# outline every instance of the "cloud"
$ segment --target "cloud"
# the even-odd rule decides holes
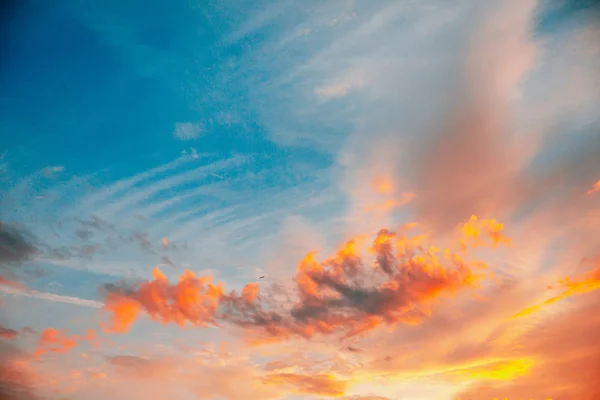
[[[372,267],[359,255],[356,241],[352,240],[341,247],[335,255],[322,262],[317,261],[313,252],[299,262],[295,280],[298,299],[285,310],[275,299],[276,293],[261,294],[259,285],[255,283],[246,284],[239,295],[234,292],[227,294],[222,284],[213,284],[211,276],[198,276],[187,270],[176,283],[171,283],[157,267],[153,271],[154,279],[133,285],[105,285],[105,310],[111,315],[107,330],[115,332],[126,332],[142,310],[152,319],[165,324],[171,323],[183,326],[187,323],[200,327],[219,326],[221,321],[232,323],[274,338],[297,336],[309,338],[317,334],[353,336],[371,330],[380,325],[413,324],[418,323],[431,314],[431,307],[440,299],[464,289],[476,287],[481,276],[482,263],[470,264],[447,248],[440,257],[437,249],[422,242],[424,236],[407,236],[408,226],[397,233],[383,229],[377,234],[370,249],[376,261]],[[469,234],[479,240],[483,240],[473,227],[478,221],[488,227],[492,245],[507,238],[501,233],[503,226],[493,220],[478,220],[474,217],[464,226],[470,226]]]
[[[328,374],[306,375],[291,373],[268,374],[264,379],[264,382],[271,385],[287,385],[293,388],[296,393],[318,395],[328,397],[339,397],[343,396],[348,386],[348,382],[342,380],[338,380],[334,375]]]
[[[0,357],[2,361],[0,364],[0,398],[4,400],[35,400],[39,399],[35,392],[35,376],[28,367],[28,360],[24,353],[13,346],[0,341]]]
[[[65,167],[63,166],[50,166],[52,167],[47,167],[41,170],[41,175],[48,179],[54,178],[57,175],[65,171]]]
[[[198,138],[203,132],[202,128],[199,124],[186,122],[184,123],[175,123],[175,129],[174,133],[175,137],[179,139],[184,141],[191,140]]]
[[[499,384],[487,380],[473,385],[457,396],[457,398],[492,398],[493,396],[505,398],[560,398],[594,399],[600,395],[600,383],[597,372],[600,367],[600,351],[596,341],[597,332],[600,327],[600,319],[595,311],[600,304],[599,292],[593,292],[577,303],[572,311],[556,315],[539,324],[518,339],[518,349],[503,348],[499,351],[527,354],[537,358],[537,362],[531,367],[529,373],[518,376]]]
[[[102,302],[6,286],[4,292],[102,309],[109,315],[107,331],[126,332],[143,317],[158,322],[115,345],[169,352],[162,337],[158,346],[153,335],[177,333],[187,350],[174,357],[119,355],[108,356],[94,384],[85,372],[62,371],[61,389],[76,387],[74,398],[177,398],[189,394],[201,399],[283,398],[289,393],[354,400],[449,397],[462,390],[467,398],[529,397],[596,398],[597,345],[597,269],[584,270],[579,260],[597,250],[598,225],[597,196],[584,196],[597,173],[597,134],[580,134],[595,84],[581,59],[546,37],[549,24],[533,15],[536,2],[493,3],[460,1],[449,4],[442,2],[345,3],[343,13],[332,2],[305,13],[291,2],[256,10],[266,13],[257,21],[242,7],[239,13],[248,22],[229,39],[254,42],[249,57],[235,56],[235,70],[255,72],[267,80],[224,73],[228,81],[242,81],[247,107],[264,119],[258,124],[280,143],[305,146],[318,143],[319,149],[340,162],[317,183],[329,188],[322,192],[307,183],[281,193],[271,187],[278,172],[240,172],[237,167],[259,168],[257,164],[227,160],[200,168],[184,163],[211,157],[189,149],[183,158],[93,190],[80,197],[72,196],[73,187],[56,187],[57,198],[74,199],[71,207],[56,202],[45,215],[24,201],[13,201],[33,217],[58,219],[68,224],[56,210],[89,222],[72,229],[78,247],[64,246],[66,258],[94,254],[94,262],[82,259],[58,260],[63,266],[82,270],[89,268],[122,277],[133,271],[146,277],[146,267],[161,261],[170,268],[156,269],[152,278],[103,286]],[[231,361],[221,352],[208,362],[196,360],[197,339],[209,343],[214,336],[237,342],[240,333],[252,342],[271,344],[252,351],[250,359]],[[530,73],[542,66],[541,52],[563,54],[564,62],[582,67],[566,71],[556,63],[537,80]],[[78,343],[78,336],[55,330],[42,348],[64,351]],[[277,253],[266,279],[241,287],[272,253]],[[184,138],[195,139],[214,123],[203,118],[204,125],[178,124]],[[195,263],[218,272],[217,278],[178,268]],[[361,234],[329,253],[329,237],[349,238]],[[221,327],[221,330],[187,333],[176,326]],[[285,184],[296,185],[296,167],[285,167]],[[277,31],[280,16],[293,25],[287,34]],[[324,213],[314,211],[326,192],[331,197]],[[216,282],[229,280],[234,269],[236,293]],[[102,23],[114,32],[127,30],[127,23]],[[33,258],[34,253],[9,260],[11,267]],[[328,28],[328,21],[341,21],[340,14],[356,16]],[[571,275],[548,292],[545,284]],[[549,100],[532,106],[530,93]],[[388,229],[395,220],[419,222]],[[300,260],[294,273],[295,261],[312,248],[320,250]],[[273,34],[273,39],[263,48],[257,39]],[[290,354],[295,346],[304,357],[301,362]],[[444,388],[434,395],[424,391],[439,384]],[[507,223],[509,238],[493,215]],[[127,40],[145,35],[132,29]],[[508,245],[495,254],[487,248]],[[9,338],[19,331],[3,328]],[[296,137],[284,128],[298,129]],[[425,234],[412,234],[424,226]],[[85,362],[95,363],[94,353]]]
[[[143,309],[151,318],[165,324],[174,323],[182,326],[188,323],[194,325],[206,327],[215,323],[214,316],[220,300],[224,293],[222,285],[213,285],[211,277],[197,276],[191,271],[186,271],[175,284],[171,284],[159,269],[155,268],[153,272],[154,280],[141,283],[130,288],[121,288],[106,284],[107,295],[105,309],[112,313],[111,321],[107,329],[110,331],[123,332],[128,330],[129,326],[137,317],[138,312]]]
[[[587,194],[589,195],[594,193],[600,191],[600,180],[594,184],[591,189],[588,190]]]
[[[544,307],[560,301],[572,296],[583,294],[600,289],[600,266],[575,279],[566,278],[560,281],[554,288],[559,289],[564,289],[561,293],[544,301],[543,303],[526,308],[515,315],[515,318],[526,316],[538,311]]]
[[[7,339],[14,339],[18,336],[19,332],[13,329],[7,328],[0,325],[0,338]]]
[[[352,90],[359,89],[366,84],[366,79],[363,71],[356,70],[348,71],[348,72],[337,80],[328,84],[315,88],[314,92],[316,96],[322,99],[332,99],[344,97]]]
[[[7,344],[3,341],[19,339],[20,333],[32,333],[31,328],[25,328],[20,332],[11,328],[0,325],[0,373],[0,398],[8,400],[37,400],[38,397],[35,392],[35,376],[28,367],[28,359],[22,351],[11,345]],[[37,255],[38,251],[31,238],[22,231],[16,227],[7,225],[0,220],[0,291],[7,292],[24,290],[24,286],[13,279],[21,269],[22,264]]]
[[[80,341],[91,341],[95,338],[95,334],[93,330],[88,330],[85,336],[72,335],[68,336],[64,330],[59,330],[52,328],[46,328],[41,333],[38,342],[38,346],[34,354],[34,356],[38,357],[48,352],[57,353],[65,353],[77,346]]]
[[[486,244],[484,240],[486,238],[491,239],[491,246],[495,247],[501,244],[511,244],[511,239],[504,234],[504,225],[494,219],[479,219],[476,215],[472,215],[468,222],[463,225],[462,229],[463,237],[461,241],[464,248],[473,247],[485,246]]]
[[[260,302],[251,303],[252,307],[245,309],[226,309],[226,314],[232,321],[248,328],[254,326],[262,328],[271,335],[278,336],[298,335],[309,338],[317,334],[328,335],[342,333],[345,338],[369,331],[380,325],[413,324],[418,323],[430,315],[432,306],[438,300],[461,290],[477,286],[479,272],[448,249],[442,257],[437,257],[435,248],[418,241],[423,237],[415,236],[406,236],[404,232],[396,233],[381,229],[374,240],[371,248],[376,260],[374,266],[369,266],[358,253],[354,240],[341,247],[336,255],[321,262],[316,261],[314,253],[310,253],[299,263],[295,281],[297,286],[298,298],[286,315],[263,307]]]
[[[8,225],[0,221],[0,268],[5,268],[6,265],[22,263],[35,255],[37,251],[36,248],[26,236],[16,228]]]
[[[168,397],[179,396],[183,394],[188,394],[196,398],[213,400],[224,398],[235,400],[242,400],[247,398],[249,390],[258,398],[269,400],[279,400],[283,398],[285,393],[276,387],[266,384],[258,369],[247,359],[243,357],[233,357],[217,352],[214,358],[205,359],[197,354],[192,357],[187,355],[168,357],[145,357],[134,355],[119,355],[107,357],[108,367],[104,369],[106,376],[99,385],[91,387],[90,394],[102,393],[109,389],[115,390],[117,396],[124,390],[130,390],[141,387],[151,387],[156,388],[148,396],[155,396],[158,392]]]
[[[511,117],[511,105],[515,90],[533,66],[537,48],[530,38],[530,33],[536,2],[532,0],[504,4],[480,21],[480,29],[472,37],[470,47],[466,55],[462,85],[445,117],[437,127],[440,131],[418,156],[416,160],[416,176],[414,189],[418,195],[415,204],[419,219],[445,232],[471,213],[479,214],[497,213],[512,202],[519,192],[518,171],[528,153],[527,143],[520,138],[515,142],[508,127]]]
[[[75,297],[37,291],[26,288],[21,285],[16,285],[13,283],[10,285],[3,285],[0,280],[0,292],[8,294],[28,297],[75,305],[92,308],[102,308],[103,303],[93,300],[79,298]]]
[[[262,167],[255,156],[217,157],[203,153],[202,159],[192,164],[189,160],[179,159],[98,188],[92,187],[79,194],[80,183],[60,185],[55,190],[58,198],[77,199],[70,207],[44,203],[47,208],[40,210],[41,204],[23,207],[23,213],[50,221],[60,220],[60,224],[31,224],[28,229],[47,242],[48,246],[41,246],[50,259],[43,260],[62,267],[88,270],[121,277],[132,273],[138,275],[147,274],[146,265],[156,263],[156,256],[161,256],[160,239],[166,237],[177,246],[178,257],[168,255],[178,268],[182,264],[206,263],[226,274],[246,260],[252,254],[257,257],[267,257],[261,247],[250,244],[274,233],[265,226],[279,226],[279,220],[287,215],[304,213],[309,201],[311,209],[322,208],[329,199],[324,197],[314,202],[312,183],[303,184],[281,193],[278,188],[269,188],[265,182],[272,179],[272,171]],[[38,189],[30,182],[24,182],[30,193],[20,193],[16,190],[11,190],[15,203],[25,205]],[[82,240],[76,230],[91,231],[93,236]],[[257,165],[258,170],[242,171],[239,166]],[[60,206],[62,211],[56,216],[53,206]],[[240,246],[231,249],[231,242],[239,242]],[[257,192],[253,188],[264,185],[264,190]],[[227,246],[229,250],[225,258],[223,248]],[[210,230],[212,235],[200,234]],[[140,248],[133,248],[132,244],[138,244]],[[140,253],[148,248],[153,250]],[[280,177],[286,174],[275,173]]]
[[[568,252],[567,264],[559,266],[558,258],[551,256],[549,265],[556,269],[535,270],[529,276],[526,269],[502,271],[496,267],[498,274],[475,299],[465,299],[449,304],[440,304],[435,313],[421,324],[374,337],[360,344],[361,348],[370,347],[368,361],[370,365],[362,370],[391,381],[404,381],[428,379],[452,383],[445,393],[450,396],[450,388],[461,389],[455,399],[479,398],[594,398],[594,385],[583,380],[594,382],[595,378],[586,372],[595,368],[597,355],[591,343],[591,333],[596,322],[586,320],[585,313],[591,311],[598,300],[597,257],[590,257],[580,265],[579,260],[584,253],[579,249]],[[519,255],[537,251],[535,247],[529,247],[532,242],[518,241],[497,262],[514,262],[518,268],[529,261]],[[532,303],[538,303],[540,297],[553,300],[537,309],[537,313],[526,313],[516,320],[512,316]],[[586,374],[581,381],[572,374],[559,375],[562,365],[569,365],[564,371],[574,368],[579,361]],[[559,280],[550,290],[559,292],[557,296],[548,293],[546,282],[551,281],[556,274],[573,277]],[[575,277],[567,271],[580,270],[591,263],[592,267]],[[569,324],[573,324],[572,337],[565,337]],[[562,242],[562,235],[548,243]],[[555,334],[561,337],[554,341]]]

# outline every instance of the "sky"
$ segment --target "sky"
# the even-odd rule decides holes
[[[472,400],[511,399],[596,400],[600,398],[600,242],[600,10],[594,0],[302,0],[51,1],[11,0],[0,11],[0,371],[0,398],[10,400],[198,399],[215,400]]]

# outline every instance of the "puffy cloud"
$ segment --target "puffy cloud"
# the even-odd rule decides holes
[[[106,285],[105,310],[112,314],[108,331],[125,332],[143,310],[151,319],[164,323],[174,323],[182,326],[188,323],[199,327],[220,326],[220,322],[227,322],[244,327],[268,340],[297,336],[310,338],[317,334],[353,336],[369,331],[381,325],[416,324],[429,316],[435,303],[464,289],[475,288],[485,273],[483,263],[466,261],[449,248],[442,251],[424,243],[426,236],[408,234],[413,225],[409,224],[395,233],[385,229],[380,230],[367,250],[372,254],[373,264],[368,264],[369,258],[360,255],[358,239],[347,242],[331,257],[319,263],[312,252],[299,262],[294,281],[298,299],[287,304],[277,302],[272,288],[262,296],[258,283],[251,283],[242,288],[240,296],[234,292],[226,294],[222,284],[214,285],[210,276],[198,276],[187,270],[176,283],[171,283],[157,267],[154,271],[154,279],[128,287]],[[503,226],[494,220],[479,220],[474,216],[465,226],[464,230],[477,246],[484,244],[483,237],[490,237],[492,246],[509,241],[502,232]],[[481,237],[478,229],[480,224],[485,234]],[[470,243],[460,241],[462,247]]]
[[[138,317],[141,307],[139,303],[135,299],[131,299],[120,294],[111,293],[109,292],[106,296],[104,310],[110,313],[110,319],[105,328],[106,332],[123,333],[127,332]]]
[[[139,310],[143,309],[151,318],[162,323],[175,323],[182,326],[187,323],[205,327],[216,324],[214,317],[221,298],[224,294],[222,285],[213,285],[211,276],[196,276],[193,272],[188,270],[182,275],[177,283],[171,284],[163,273],[156,267],[153,272],[154,279],[125,289],[109,285],[104,288],[108,290],[105,309],[113,314],[107,330],[120,332],[127,331],[129,327],[137,317]]]
[[[503,233],[504,225],[494,219],[480,219],[474,215],[462,227],[462,231],[463,237],[461,241],[464,249],[471,247],[478,247],[486,245],[485,240],[486,238],[492,240],[491,245],[495,247],[501,244],[510,244],[511,240]]]
[[[258,399],[281,399],[286,390],[314,396],[343,397],[356,379],[382,378],[382,386],[430,377],[457,387],[469,386],[465,398],[520,397],[595,398],[599,355],[594,340],[598,327],[597,308],[598,269],[577,275],[581,267],[576,261],[596,246],[598,213],[594,211],[596,196],[583,196],[592,181],[587,174],[597,170],[597,145],[589,140],[584,157],[564,157],[568,161],[555,169],[547,168],[539,176],[526,176],[522,165],[527,161],[532,145],[522,137],[513,136],[513,100],[536,59],[537,45],[530,40],[534,1],[502,3],[500,12],[483,21],[466,54],[457,90],[448,90],[452,101],[449,109],[431,113],[429,105],[412,99],[419,91],[409,89],[411,100],[434,118],[433,129],[437,134],[423,146],[408,146],[407,158],[398,151],[403,147],[394,140],[373,140],[369,133],[365,164],[347,175],[350,215],[359,225],[390,226],[385,220],[391,212],[415,211],[410,220],[428,223],[434,233],[459,234],[456,247],[430,245],[431,235],[410,235],[407,225],[398,230],[381,229],[366,250],[363,237],[347,242],[330,258],[309,254],[299,262],[291,289],[281,285],[284,301],[275,287],[266,288],[252,282],[238,292],[228,292],[208,276],[199,276],[187,270],[177,281],[170,280],[157,268],[153,278],[133,285],[106,285],[103,308],[111,315],[106,330],[125,333],[141,315],[163,324],[193,325],[200,328],[236,324],[259,341],[291,340],[267,349],[289,349],[296,339],[320,337],[303,343],[302,352],[308,354],[301,369],[290,360],[271,362],[257,372],[255,365],[228,363],[217,356],[210,364],[196,364],[178,359],[125,356],[109,357],[107,369],[93,374],[106,379],[81,398],[115,398],[118,394],[134,398],[172,398],[181,396],[180,390],[190,388],[198,399],[242,399],[252,392]],[[322,99],[340,99],[359,87],[367,93],[378,73],[350,73],[340,79],[323,80],[326,84],[312,92]],[[46,329],[40,352],[71,350],[82,338]],[[553,281],[556,275],[575,275],[579,277],[559,282],[553,289],[560,292],[542,303],[520,313],[517,320],[509,317],[527,305],[536,303],[544,289],[540,282]],[[14,240],[5,253],[3,225],[0,225],[0,264],[27,261],[33,253],[20,251]],[[472,259],[480,247],[513,244],[509,254],[488,261],[491,269]],[[132,237],[145,251],[173,250],[170,237],[152,245],[154,239],[135,233]],[[356,32],[374,32],[377,24],[396,21],[386,10]],[[349,338],[344,347],[348,352],[326,351],[315,343],[321,340],[331,346],[331,339]],[[178,124],[175,134],[183,140],[200,135],[197,125]],[[503,225],[488,216],[490,211],[506,222],[505,210],[518,221],[510,221],[512,242],[503,232]],[[328,358],[330,369],[309,368],[312,358]],[[399,162],[410,161],[408,182],[402,182]],[[386,400],[378,396],[350,396],[344,400]],[[312,231],[305,234],[319,249],[321,242]],[[513,222],[523,222],[524,227],[513,237]],[[450,232],[461,221],[478,212],[482,217],[475,217],[458,226],[457,231]],[[0,398],[3,394],[4,366],[0,367]],[[17,332],[6,327],[0,336],[14,337]],[[496,280],[481,282],[481,277],[496,272]],[[381,390],[389,398],[399,398],[392,390]],[[472,287],[481,289],[478,297],[470,296]],[[365,222],[364,212],[372,213],[373,222]],[[403,328],[383,333],[382,326]],[[101,228],[96,218],[87,228]],[[419,59],[418,64],[444,64]],[[86,374],[77,372],[68,376],[78,379]],[[84,241],[91,237],[87,232],[78,235]],[[343,378],[321,372],[329,369]],[[149,196],[139,195],[130,205]],[[597,191],[599,183],[590,189],[588,195]],[[383,78],[385,89],[394,86]],[[297,231],[298,219],[290,221]],[[345,48],[358,42],[350,39]],[[173,264],[165,255],[164,264]]]
[[[317,261],[314,253],[310,253],[299,263],[295,279],[298,295],[298,299],[286,314],[263,308],[260,303],[234,321],[248,328],[253,326],[263,328],[270,336],[281,336],[298,335],[309,338],[317,334],[341,334],[348,337],[363,333],[381,325],[413,324],[418,323],[430,315],[433,304],[441,298],[448,297],[463,289],[476,287],[483,272],[477,271],[484,265],[477,263],[471,265],[447,248],[440,256],[437,248],[423,244],[423,235],[411,236],[403,232],[396,233],[383,229],[376,236],[370,248],[375,258],[374,263],[370,265],[358,254],[358,246],[354,240],[347,243],[333,256],[322,262]]]

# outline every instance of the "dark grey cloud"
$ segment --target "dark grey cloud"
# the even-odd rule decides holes
[[[13,226],[10,226],[0,221],[0,265],[13,264],[19,264],[33,257],[37,252],[37,248],[33,245],[33,241],[31,238],[27,237],[25,233]]]
[[[87,240],[93,237],[93,233],[91,230],[83,229],[79,229],[75,231],[77,236],[78,237],[83,240]]]
[[[169,257],[165,256],[164,255],[161,259],[161,262],[164,264],[174,267],[175,265],[170,259]]]
[[[115,230],[115,226],[112,224],[96,216],[92,216],[91,220],[78,219],[78,222],[84,227],[99,231]]]
[[[133,240],[138,243],[138,244],[142,250],[152,253],[154,253],[154,247],[148,238],[148,235],[143,233],[134,233],[132,236],[132,240]]]

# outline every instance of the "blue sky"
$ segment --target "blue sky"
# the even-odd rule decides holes
[[[568,243],[564,237],[586,237],[594,230],[579,219],[596,205],[591,198],[563,215],[573,218],[567,223],[552,218],[600,178],[598,155],[600,43],[595,4],[591,1],[544,0],[519,2],[343,0],[321,1],[245,1],[241,0],[152,2],[132,0],[89,2],[58,0],[48,3],[17,1],[5,25],[0,67],[0,221],[30,234],[39,252],[13,275],[30,289],[3,289],[1,325],[61,328],[78,333],[96,326],[104,299],[100,286],[109,282],[149,280],[156,265],[172,280],[189,268],[199,274],[210,274],[236,291],[264,274],[269,282],[292,281],[297,262],[311,249],[328,255],[344,240],[410,221],[431,226],[432,237],[444,244],[453,228],[475,214],[500,218],[528,243],[499,259],[499,273],[513,274],[527,282],[541,272],[560,275],[563,252],[580,251],[576,257],[591,257],[596,244]],[[118,340],[128,354],[159,356],[158,346],[172,343],[236,343],[237,334],[163,326],[145,318]],[[404,394],[416,399],[449,399],[469,384],[431,380],[431,392],[421,393],[409,379],[375,393],[376,384],[362,382],[387,376],[377,368],[367,370],[347,394],[369,399],[397,398]],[[56,363],[82,369],[118,352],[102,348],[93,357],[44,360],[45,369]],[[266,390],[262,398],[308,399],[319,394],[294,395]],[[73,391],[74,399],[104,393],[94,385]],[[526,285],[521,305],[539,298],[541,292]],[[259,365],[260,356],[245,348],[248,364]],[[335,360],[337,350],[323,350],[317,342],[315,350]],[[532,230],[545,233],[539,241],[529,240]],[[378,190],[379,179],[389,182],[390,190]],[[564,227],[563,235],[539,226]],[[220,398],[238,399],[235,394],[223,392]]]

